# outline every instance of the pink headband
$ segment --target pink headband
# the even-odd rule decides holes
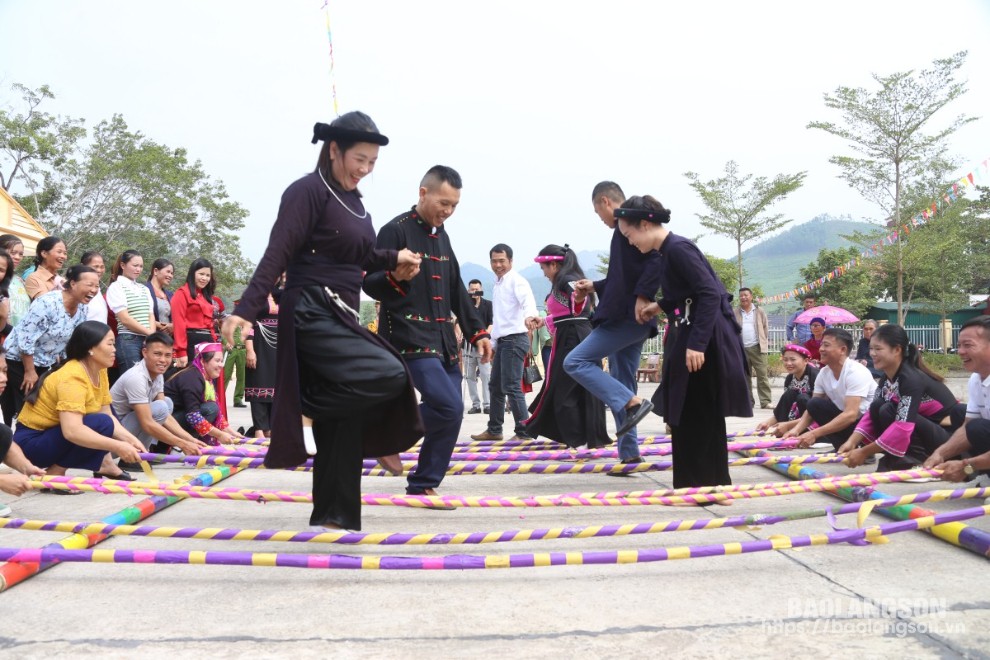
[[[212,342],[204,342],[196,345],[194,350],[197,357],[206,352],[211,352],[215,353],[224,351],[220,343]]]
[[[793,344],[788,344],[782,349],[781,353],[792,351],[804,356],[806,358],[810,360],[812,356],[810,351],[806,348],[802,346]]]
[[[541,263],[559,261],[563,261],[565,257],[564,256],[548,255],[541,255],[534,258],[534,262]]]

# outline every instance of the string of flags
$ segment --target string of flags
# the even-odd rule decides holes
[[[887,246],[895,244],[902,233],[906,236],[915,228],[933,219],[959,199],[964,193],[966,187],[976,185],[977,180],[983,180],[990,169],[990,158],[983,161],[969,173],[952,184],[940,198],[932,201],[931,205],[918,213],[907,222],[862,252],[856,257],[812,281],[786,292],[764,297],[758,301],[762,304],[778,302],[802,296],[845,274],[848,270],[860,266],[863,261],[874,257]]]

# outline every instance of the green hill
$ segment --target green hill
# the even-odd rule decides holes
[[[853,220],[848,216],[838,218],[823,214],[805,223],[793,226],[781,233],[743,251],[743,260],[746,284],[751,287],[760,286],[766,296],[790,290],[798,283],[804,283],[799,270],[815,260],[820,250],[826,248],[846,247],[855,244],[841,237],[858,231],[867,232],[879,230],[878,225]],[[735,263],[735,258],[730,260]]]

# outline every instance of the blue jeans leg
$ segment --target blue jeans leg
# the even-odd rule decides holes
[[[643,342],[647,335],[643,335],[643,340],[636,341],[614,352],[609,358],[609,374],[624,387],[635,394],[638,390],[638,383],[637,374],[639,367]],[[634,427],[622,437],[618,439],[618,448],[619,458],[623,460],[640,456],[637,427]],[[624,409],[613,410],[613,416],[617,426],[624,422],[626,417]]]
[[[447,471],[452,453],[457,440],[463,418],[463,407],[461,391],[461,372],[458,364],[446,364],[437,358],[423,358],[406,361],[414,383],[421,396],[420,412],[425,426],[425,433],[417,466],[408,477],[407,494],[420,494],[426,489],[439,486]]]
[[[522,374],[525,356],[529,349],[529,340],[525,333],[500,338],[497,343],[490,381],[491,399],[491,408],[488,426],[488,432],[498,434],[502,433],[506,400],[507,399],[515,421],[514,434],[526,436],[525,428],[521,425],[529,416],[522,390]]]
[[[116,340],[116,356],[120,375],[128,370],[143,359],[141,354],[144,340],[144,337],[129,333],[120,332]]]
[[[565,359],[563,365],[566,372],[583,387],[610,407],[617,427],[625,421],[625,406],[637,391],[636,376],[643,342],[649,336],[650,328],[632,321],[616,321],[604,323],[595,328]],[[619,438],[618,447],[620,460],[639,456],[638,435],[635,426],[623,438]],[[609,357],[609,374],[604,373],[600,367],[601,359]]]

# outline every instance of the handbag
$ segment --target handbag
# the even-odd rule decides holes
[[[523,382],[528,385],[531,385],[544,379],[531,353],[526,355],[523,373]]]

